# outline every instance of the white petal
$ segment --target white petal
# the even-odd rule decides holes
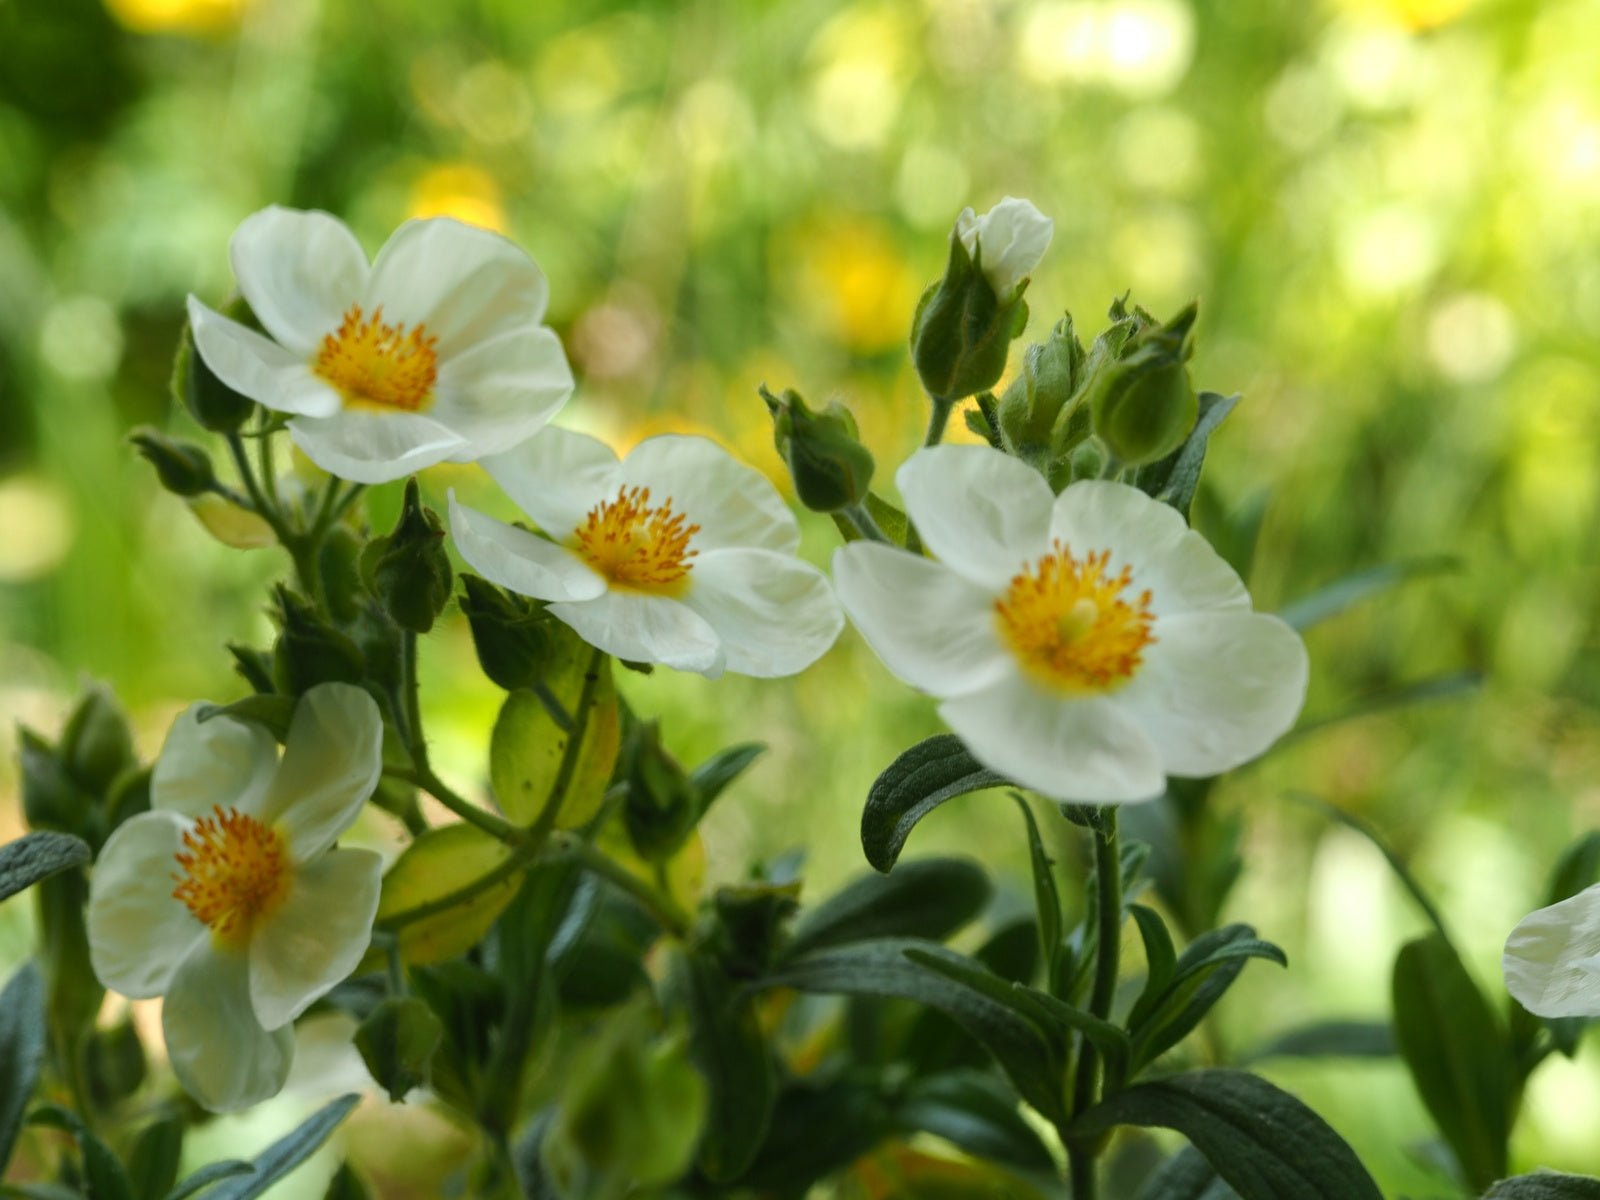
[[[1152,629],[1156,640],[1144,650],[1142,664],[1127,685],[1110,695],[1110,701],[1129,715],[1155,742],[1166,774],[1195,777],[1216,775],[1259,756],[1295,723],[1305,699],[1309,668],[1307,652],[1300,636],[1276,616],[1231,610],[1185,614],[1156,620]]]
[[[604,579],[571,551],[540,536],[495,519],[458,503],[452,489],[449,495],[450,527],[456,546],[467,564],[488,580],[523,595],[550,601],[588,601],[604,594],[606,587]]]
[[[481,463],[495,481],[538,527],[557,539],[569,537],[581,524],[592,507],[616,495],[619,460],[607,445],[595,438],[558,427],[548,427],[510,452],[487,457]]]
[[[546,327],[531,324],[506,331],[441,364],[435,403],[429,415],[468,441],[469,445],[452,456],[452,461],[474,461],[483,456],[510,450],[541,429],[569,398],[574,388],[573,376],[557,336]]]
[[[707,621],[720,641],[727,671],[771,679],[796,674],[816,661],[834,643],[843,625],[843,617],[826,577],[813,565],[770,550],[734,550],[711,551],[694,559],[690,588],[682,601]]]
[[[425,325],[429,334],[437,338],[440,359],[449,359],[509,329],[541,321],[549,290],[543,273],[520,247],[497,234],[447,218],[408,221],[394,233],[376,256],[366,290],[367,312],[381,306],[387,324]]]
[[[1044,215],[1028,200],[1005,196],[991,211],[978,218],[969,207],[958,218],[957,233],[970,255],[982,244],[981,265],[997,296],[1005,301],[1023,278],[1030,276],[1047,249],[1053,233],[1053,221]]]
[[[878,656],[896,676],[913,686],[942,697],[958,695],[988,686],[1005,674],[1009,659],[996,634],[993,595],[938,562],[881,544],[857,541],[840,548],[834,556],[833,573],[838,595],[850,617]]]
[[[93,868],[87,922],[91,961],[96,975],[105,986],[132,999],[145,999],[165,993],[175,971],[196,942],[209,934],[205,928],[174,895],[176,856],[182,849],[182,836],[191,823],[175,813],[156,811],[136,815],[118,827],[102,848]]]
[[[610,591],[595,599],[578,602],[552,603],[547,611],[570,626],[590,645],[627,661],[657,663],[715,678],[721,674],[724,664],[720,640],[709,624],[685,604],[666,597],[623,591]]]
[[[350,407],[325,418],[298,417],[288,424],[293,441],[317,466],[343,479],[366,484],[386,483],[448,459],[467,445],[466,439],[425,414],[409,412],[382,412]]]
[[[262,820],[279,828],[287,838],[292,860],[298,864],[307,862],[328,847],[357,818],[363,804],[377,786],[382,767],[382,719],[375,701],[362,688],[342,683],[324,683],[311,688],[298,700],[289,731],[283,759],[262,806]]]
[[[336,849],[297,869],[282,906],[254,929],[250,946],[250,992],[255,1015],[265,1029],[276,1029],[294,1020],[311,1004],[352,973],[368,948],[379,898],[383,865],[381,856],[370,850]]]
[[[1157,750],[1143,731],[1103,698],[1068,700],[1044,692],[1015,674],[983,690],[943,702],[939,714],[980,761],[1020,784],[1059,800],[1101,804],[1151,800],[1163,793],[1164,780]]]
[[[202,723],[196,717],[205,703],[192,705],[174,721],[153,770],[151,784],[152,807],[196,818],[209,814],[214,807],[231,808],[250,814],[257,812],[278,763],[276,740],[262,726],[219,715]]]
[[[1528,1011],[1545,1018],[1600,1016],[1600,883],[1564,900],[1531,913],[1517,925],[1506,941],[1502,963],[1507,989]]]
[[[671,498],[673,511],[684,514],[689,522],[700,526],[690,545],[701,553],[722,548],[762,548],[792,554],[799,544],[798,526],[792,513],[765,475],[740,462],[710,439],[683,435],[663,435],[644,440],[626,456],[619,472],[619,483],[649,488],[653,505]]]
[[[1052,494],[1043,477],[1019,460],[984,445],[942,445],[917,451],[897,472],[896,481],[911,518],[924,544],[947,566],[997,594],[1027,564],[1047,551]]]
[[[214,374],[231,389],[277,412],[324,418],[338,411],[341,404],[339,394],[313,373],[305,360],[258,333],[213,311],[191,295],[186,304],[197,351]]]
[[[246,218],[230,240],[230,257],[240,291],[264,328],[285,348],[304,361],[313,358],[324,336],[337,329],[346,310],[361,298],[368,273],[366,254],[346,225],[325,212],[292,210],[273,205]]]
[[[243,952],[216,948],[209,937],[198,941],[173,978],[162,1011],[163,1032],[171,1065],[184,1089],[209,1111],[230,1112],[248,1108],[279,1093],[287,1077],[293,1057],[293,1027],[266,1032],[257,1020],[251,1004],[247,957]]]
[[[1133,568],[1133,592],[1148,588],[1152,593],[1151,610],[1158,615],[1204,610],[1249,609],[1250,598],[1241,579],[1200,534],[1188,528],[1178,511],[1129,485],[1107,481],[1081,481],[1068,486],[1055,501],[1049,537],[1064,543],[1079,559],[1091,551],[1110,550],[1113,573],[1125,564]]]

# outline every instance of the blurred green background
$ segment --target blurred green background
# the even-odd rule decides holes
[[[1035,337],[1065,308],[1088,336],[1121,291],[1162,315],[1201,297],[1197,384],[1246,397],[1212,449],[1208,512],[1267,507],[1251,588],[1270,609],[1358,567],[1415,554],[1458,555],[1461,566],[1315,630],[1309,720],[1394,683],[1475,666],[1486,686],[1470,699],[1350,722],[1297,743],[1231,782],[1219,800],[1246,815],[1246,876],[1229,909],[1290,950],[1290,972],[1255,965],[1222,1010],[1225,1034],[1240,1049],[1310,1016],[1383,1016],[1394,949],[1421,926],[1370,847],[1284,798],[1310,790],[1372,820],[1435,890],[1484,982],[1498,991],[1498,948],[1569,837],[1600,824],[1600,536],[1600,12],[1591,0],[681,0],[496,0],[430,5],[394,0],[0,0],[0,838],[17,833],[13,722],[54,732],[84,677],[107,680],[131,708],[149,754],[185,702],[239,694],[221,642],[266,637],[259,587],[284,567],[274,552],[225,550],[126,450],[123,434],[142,421],[194,436],[165,389],[185,292],[219,302],[231,286],[226,239],[241,218],[267,202],[328,209],[348,219],[371,250],[405,217],[446,212],[507,232],[550,274],[552,313],[581,383],[563,420],[624,445],[655,430],[694,429],[719,438],[781,482],[758,382],[850,404],[886,478],[919,439],[925,412],[904,344],[916,295],[939,272],[958,209],[1023,194],[1056,220],[1055,240],[1030,290]],[[937,728],[928,702],[905,691],[852,636],[795,682],[629,679],[640,708],[667,713],[667,738],[691,760],[732,739],[765,738],[773,753],[717,811],[705,837],[712,880],[738,877],[753,858],[804,844],[818,892],[863,868],[855,827],[866,785],[900,748]],[[1450,1194],[1414,1151],[1427,1119],[1397,1065],[1324,1063],[1272,1070],[1349,1136],[1390,1194]],[[1518,1135],[1518,1163],[1600,1172],[1600,1058],[1592,1041],[1577,1063],[1554,1061],[1535,1078]],[[425,646],[433,734],[448,774],[475,780],[497,700],[456,617]],[[976,797],[930,818],[911,851],[962,848],[1013,874],[1024,859],[1016,816],[998,797]],[[27,952],[29,912],[17,903],[0,912],[0,966]],[[472,469],[440,468],[424,484],[482,489]],[[824,562],[834,535],[811,520],[807,550]]]

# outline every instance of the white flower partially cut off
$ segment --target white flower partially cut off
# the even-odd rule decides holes
[[[956,233],[969,255],[977,256],[981,245],[981,267],[996,295],[1002,303],[1010,299],[1019,284],[1034,271],[1047,249],[1053,233],[1053,222],[1026,199],[1006,197],[981,217],[969,206],[957,218]]]
[[[230,257],[240,292],[270,338],[222,316],[191,295],[187,304],[197,350],[209,367],[228,387],[288,417],[289,434],[314,463],[340,478],[368,484],[392,480],[443,461],[466,462],[513,447],[545,425],[574,390],[571,371],[557,336],[541,323],[549,294],[544,274],[524,252],[500,235],[447,218],[409,221],[394,233],[371,264],[349,228],[328,213],[270,207],[247,217],[230,240]]]
[[[598,439],[551,427],[513,451],[484,459],[486,470],[546,536],[503,523],[450,499],[451,532],[464,559],[485,578],[518,593],[547,601],[549,610],[591,645],[624,660],[661,664],[717,678],[724,670],[763,678],[795,675],[831,647],[844,621],[824,573],[795,557],[800,535],[793,515],[768,480],[705,438],[671,435],[645,439],[622,461]]]
[[[125,821],[108,839],[93,868],[87,919],[92,965],[103,985],[135,1000],[164,995],[163,1030],[171,1065],[184,1088],[211,1111],[235,1111],[269,1098],[281,1090],[292,1063],[294,1018],[352,972],[367,949],[379,897],[382,860],[370,850],[332,848],[377,785],[381,769],[382,721],[373,699],[357,687],[329,683],[308,690],[297,705],[281,763],[274,739],[264,728],[219,715],[201,723],[198,704],[181,714],[170,731],[151,778],[151,810]]]
[[[908,513],[935,560],[877,543],[852,542],[834,555],[835,585],[848,615],[890,670],[910,684],[941,698],[940,715],[980,761],[1018,783],[1057,799],[1102,804],[1150,800],[1163,792],[1166,776],[1211,776],[1256,757],[1292,726],[1304,700],[1309,662],[1299,635],[1277,617],[1253,612],[1241,579],[1173,509],[1124,484],[1081,480],[1054,497],[1043,478],[1023,463],[989,447],[952,445],[920,450],[896,474]]]
[[[1531,913],[1516,926],[1505,943],[1502,966],[1508,992],[1531,1013],[1547,1018],[1600,1016],[1600,883],[1564,900]]]

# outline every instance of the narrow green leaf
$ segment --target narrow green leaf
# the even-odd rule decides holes
[[[177,1184],[165,1200],[186,1200],[223,1180],[254,1174],[255,1168],[251,1163],[240,1160],[229,1159],[212,1163],[195,1171]]]
[[[1381,1193],[1352,1150],[1316,1113],[1292,1096],[1255,1075],[1235,1070],[1214,1069],[1188,1072],[1123,1090],[1080,1115],[1067,1130],[1069,1138],[1096,1138],[1121,1125],[1170,1128],[1184,1135],[1211,1164],[1216,1173],[1245,1200],[1381,1200]]]
[[[1040,956],[1045,965],[1046,990],[1055,995],[1066,985],[1061,970],[1064,950],[1062,909],[1054,871],[1055,864],[1046,851],[1036,820],[1026,800],[1020,793],[1011,792],[1024,817],[1030,850]]]
[[[870,865],[884,873],[893,867],[913,827],[932,810],[947,801],[972,792],[1005,786],[1006,779],[978,763],[954,734],[941,734],[927,739],[903,752],[881,773],[869,791],[862,816],[861,833],[863,848]]]
[[[134,1192],[126,1171],[118,1157],[83,1121],[76,1113],[59,1105],[47,1104],[34,1109],[27,1117],[27,1124],[48,1126],[70,1133],[77,1143],[82,1156],[84,1177],[93,1200],[134,1200]]]
[[[1127,1078],[1132,1049],[1128,1034],[1120,1027],[1054,996],[1013,983],[1013,990],[1024,993],[1040,1011],[1041,1015],[1064,1032],[1069,1030],[1081,1033],[1099,1050],[1105,1062],[1108,1079],[1117,1087]]]
[[[1483,674],[1476,670],[1467,669],[1451,672],[1395,686],[1364,697],[1340,712],[1304,721],[1276,743],[1281,747],[1336,725],[1369,716],[1430,702],[1452,699],[1477,691],[1483,684]]]
[[[1554,1172],[1539,1172],[1503,1180],[1495,1184],[1484,1196],[1483,1200],[1600,1200],[1600,1179]]]
[[[58,873],[88,863],[92,854],[87,843],[72,835],[46,831],[36,831],[0,846],[0,902],[40,881]]]
[[[1255,936],[1255,931],[1249,925],[1235,924],[1205,933],[1195,939],[1176,960],[1168,982],[1147,1006],[1142,1001],[1138,1019],[1130,1019],[1129,1026],[1134,1048],[1132,1066],[1135,1071],[1174,1047],[1193,1030],[1233,983],[1248,959],[1265,959],[1286,967],[1287,960],[1280,948]]]
[[[1389,1058],[1397,1053],[1392,1026],[1386,1022],[1351,1020],[1333,1020],[1305,1025],[1284,1032],[1255,1049],[1248,1057],[1251,1062],[1274,1058]]]
[[[1365,600],[1413,580],[1460,570],[1460,561],[1453,556],[1435,555],[1418,557],[1381,565],[1347,575],[1284,607],[1278,615],[1291,626],[1302,631],[1349,609]]]
[[[691,771],[690,778],[700,798],[702,815],[725,789],[755,762],[768,749],[764,743],[752,742],[728,747],[702,762]]]
[[[787,958],[832,946],[884,937],[923,937],[941,941],[968,923],[986,906],[993,890],[983,868],[970,859],[940,857],[907,862],[888,875],[863,875],[802,916],[784,953]]]
[[[0,1176],[4,1172],[39,1075],[45,1053],[46,1033],[44,1014],[44,990],[41,974],[36,964],[29,962],[16,971],[0,995]]]
[[[1407,943],[1397,955],[1393,976],[1394,1021],[1396,1042],[1422,1098],[1444,1138],[1455,1153],[1465,1178],[1475,1189],[1484,1189],[1505,1174],[1508,1162],[1510,1072],[1507,1038],[1490,1006],[1450,943],[1437,932]]]
[[[130,1182],[138,1200],[162,1200],[176,1184],[185,1132],[185,1123],[181,1115],[174,1111],[154,1121],[143,1129],[133,1144],[127,1165]]]
[[[1053,1171],[1054,1159],[1032,1126],[1020,1115],[1017,1098],[991,1074],[964,1070],[911,1080],[894,1112],[895,1125],[904,1133],[929,1132],[943,1138],[978,1158],[1027,1170]]]
[[[709,1104],[699,1154],[700,1167],[714,1182],[736,1179],[753,1161],[769,1129],[777,1094],[777,1078],[772,1056],[758,1022],[750,994],[736,989],[715,961],[697,954],[681,954],[674,958],[671,969],[672,987],[689,1013],[691,1056],[709,1084]]]
[[[360,1100],[358,1094],[349,1094],[329,1102],[288,1134],[274,1142],[253,1161],[253,1173],[224,1183],[209,1195],[208,1200],[252,1200],[266,1192],[269,1187],[301,1165],[322,1145]]]
[[[1171,981],[1176,962],[1176,949],[1165,923],[1158,913],[1144,905],[1134,904],[1128,908],[1138,927],[1144,947],[1147,963],[1146,983],[1129,1016],[1129,1026],[1135,1026],[1148,1016]]]

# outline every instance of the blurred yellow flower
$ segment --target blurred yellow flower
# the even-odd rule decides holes
[[[778,254],[790,269],[779,270],[778,277],[796,279],[800,297],[829,334],[854,351],[875,353],[906,342],[919,291],[918,281],[883,226],[869,219],[847,217],[813,222],[792,232]]]
[[[149,34],[164,33],[209,34],[227,31],[238,25],[250,0],[106,0],[107,8],[117,21],[132,32]]]
[[[1440,27],[1458,18],[1475,5],[1476,0],[1342,0],[1340,7],[1364,16],[1377,16],[1417,31]]]
[[[500,189],[494,178],[481,168],[465,163],[446,163],[431,167],[418,176],[412,185],[407,213],[412,218],[447,216],[496,232],[505,232],[506,220]]]

